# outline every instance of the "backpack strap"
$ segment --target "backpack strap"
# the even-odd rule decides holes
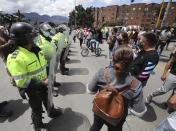
[[[137,80],[136,78],[132,80],[130,85],[127,86],[120,90],[120,94],[122,94],[131,89],[133,89],[139,84],[139,80]]]
[[[107,66],[104,70],[103,74],[103,78],[107,86],[108,85],[110,84],[108,78],[109,78],[108,75],[108,68]]]
[[[125,87],[121,89],[115,88],[116,90],[120,92],[120,94],[122,94],[131,89],[134,89],[139,83],[139,79],[138,81],[135,77],[131,82],[130,85],[128,85]],[[107,86],[108,84],[109,87],[107,88],[111,87],[108,79],[109,78],[108,75],[108,68],[107,66],[104,70],[103,74],[103,78]]]

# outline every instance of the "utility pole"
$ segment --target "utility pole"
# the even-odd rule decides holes
[[[164,6],[164,0],[162,0],[162,4],[160,10],[159,16],[157,20],[156,27],[157,29],[159,27],[160,23],[161,16]]]
[[[162,27],[168,26],[167,25],[167,20],[169,13],[172,1],[173,0],[170,0],[167,5],[167,7],[162,21],[161,26]]]
[[[75,8],[75,29],[76,27],[76,0],[74,0]]]

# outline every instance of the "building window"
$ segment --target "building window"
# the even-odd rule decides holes
[[[135,8],[133,8],[133,11],[135,11]]]
[[[148,8],[145,8],[145,11],[148,11]]]

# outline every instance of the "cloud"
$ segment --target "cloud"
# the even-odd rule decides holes
[[[16,12],[19,10],[22,12],[36,12],[43,15],[43,14],[54,15],[67,15],[68,17],[69,12],[71,12],[74,8],[75,4],[75,0],[1,0],[0,6],[0,10],[12,13],[12,12]],[[121,4],[128,3],[131,1],[129,0],[76,0],[76,5],[82,4],[84,7],[93,6],[105,6],[115,4]],[[142,2],[146,2],[147,3],[154,1],[155,0],[142,0]],[[141,0],[135,0],[135,2],[141,2]],[[155,1],[159,1],[161,0],[157,0]]]
[[[16,12],[17,12],[18,8],[21,12],[36,12],[40,14],[57,15],[63,15],[67,14],[72,10],[74,9],[74,0],[1,0],[0,9],[2,11],[11,12],[9,13]]]

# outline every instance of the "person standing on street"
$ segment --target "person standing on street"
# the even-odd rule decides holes
[[[40,26],[40,35],[39,35],[36,43],[37,45],[41,50],[44,55],[46,60],[47,60],[47,75],[49,75],[50,62],[54,54],[56,54],[56,50],[57,46],[56,46],[54,42],[53,44],[51,37],[51,33],[52,27],[47,23],[42,23]],[[58,82],[54,81],[54,86],[60,86],[62,85]]]
[[[157,52],[155,49],[156,38],[154,34],[152,33],[143,33],[140,37],[140,47],[141,51],[137,54],[137,56],[132,63],[130,69],[131,74],[137,78],[142,83],[142,87],[145,87],[150,76],[150,74],[154,69],[158,63],[159,59],[159,57]],[[140,103],[140,99],[144,98],[143,97],[143,92],[141,92],[139,96],[133,100],[133,103],[131,103],[131,109],[129,110],[132,114],[136,115],[134,114],[134,110],[135,112],[139,110],[141,113],[136,116],[142,117],[145,113],[147,110],[147,109],[144,103],[143,106],[142,110],[138,108],[138,104]]]
[[[172,54],[171,52],[171,57],[169,61],[166,63],[164,71],[161,77],[161,79],[164,83],[163,86],[158,89],[147,96],[146,100],[146,104],[147,103],[149,104],[152,100],[152,98],[157,96],[162,95],[170,91],[171,90],[172,90],[176,89],[176,48],[173,52]]]
[[[12,40],[8,40],[7,38],[9,37],[4,35],[7,35],[5,34],[3,29],[1,29],[0,32],[0,56],[5,64],[7,59],[8,54],[12,53],[15,49],[15,42]],[[6,118],[10,117],[13,113],[13,112],[9,110],[5,110],[5,108],[8,103],[7,101],[4,101],[0,103],[0,118]]]
[[[122,94],[122,95],[124,99],[124,114],[120,121],[118,122],[116,126],[114,126],[107,122],[102,118],[95,114],[94,115],[94,120],[93,124],[90,129],[90,131],[100,131],[102,127],[104,124],[107,125],[108,129],[108,131],[122,131],[123,125],[125,121],[128,114],[129,103],[134,100],[133,99],[133,98],[138,97],[140,93],[142,90],[141,82],[136,79],[135,77],[131,76],[130,72],[129,71],[129,66],[130,64],[133,60],[133,50],[127,47],[122,47],[117,50],[116,51],[113,60],[114,65],[110,67],[111,66],[104,68],[106,69],[101,69],[96,73],[88,84],[87,87],[87,92],[93,94],[101,90],[106,84],[106,82],[104,78],[105,72],[106,70],[107,72],[107,76],[110,85],[118,90],[122,90],[127,86],[129,86],[134,80],[138,81],[134,85],[133,89],[129,90],[126,92]],[[141,100],[140,102],[141,104],[144,103],[143,99],[139,99]],[[140,108],[140,105],[137,107]]]
[[[43,103],[47,111],[47,96],[48,96],[47,92],[47,88],[48,82],[46,68],[47,62],[40,48],[35,45],[34,40],[37,34],[36,33],[34,29],[30,24],[23,22],[13,23],[10,30],[12,36],[13,35],[15,39],[15,42],[17,46],[16,50],[11,54],[8,55],[6,65],[9,72],[11,76],[15,82],[15,86],[17,87],[22,98],[24,99],[28,98],[26,97],[26,93],[29,99],[28,101],[32,111],[31,117],[33,122],[35,131],[40,131],[40,129],[47,129],[47,124],[42,123],[42,112],[43,114],[42,103]],[[53,106],[52,110],[50,114],[48,114],[51,118],[58,116],[61,112],[55,109],[53,104]]]
[[[132,75],[136,77],[136,78],[142,82],[143,87],[146,86],[148,80],[150,76],[150,74],[154,69],[158,63],[159,59],[159,57],[157,51],[155,50],[156,38],[154,34],[152,33],[143,33],[140,37],[140,50],[141,50],[137,55],[137,56],[133,62],[132,61],[131,67],[131,71],[130,71]]]
[[[80,43],[80,48],[82,49],[83,40],[84,38],[83,29],[81,27],[78,34],[78,36]]]

